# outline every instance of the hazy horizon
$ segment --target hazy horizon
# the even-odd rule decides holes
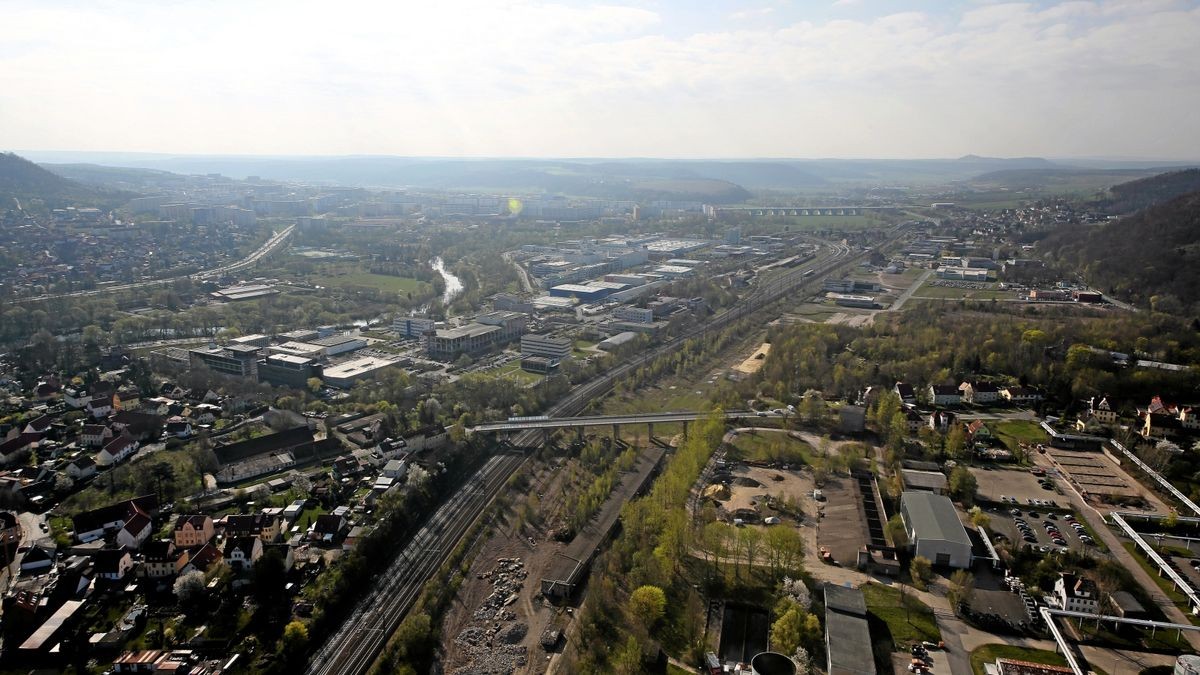
[[[456,158],[871,159],[954,158],[969,154],[993,157],[1144,158],[1167,162],[1200,158],[1200,89],[1194,77],[1200,53],[1200,0],[1124,0],[1012,2],[913,0],[902,10],[879,0],[715,2],[699,8],[678,0],[628,0],[623,3],[452,0],[434,5],[286,3],[185,0],[154,4],[115,0],[97,7],[79,0],[12,0],[0,12],[0,147],[217,156],[380,156]]]

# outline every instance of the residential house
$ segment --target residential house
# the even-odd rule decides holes
[[[163,426],[163,416],[150,412],[122,410],[112,417],[110,423],[114,430],[121,432],[141,442],[159,439]]]
[[[78,481],[85,480],[97,474],[97,464],[91,456],[80,456],[66,465],[65,474],[73,480]]]
[[[188,563],[184,567],[181,573],[189,573],[193,571],[207,572],[212,566],[223,561],[223,556],[221,550],[215,544],[210,542],[189,555]]]
[[[138,442],[122,433],[106,443],[96,456],[96,462],[99,466],[108,467],[115,465],[132,455],[138,448]]]
[[[120,401],[114,391],[100,397],[93,396],[85,406],[85,410],[95,419],[101,419],[107,417],[116,410],[120,410]]]
[[[97,578],[112,581],[122,581],[132,568],[134,563],[131,553],[124,549],[103,549],[96,552],[94,559],[94,567]]]
[[[909,384],[902,382],[896,382],[893,389],[895,394],[900,397],[902,403],[908,405],[915,405],[917,402],[917,396],[913,387]]]
[[[1007,402],[1016,405],[1029,405],[1039,403],[1043,398],[1042,392],[1034,388],[1023,386],[1010,386],[1000,389],[1000,397]]]
[[[72,408],[77,410],[85,407],[91,401],[91,394],[83,389],[77,389],[68,387],[63,390],[63,399],[66,404]]]
[[[22,573],[38,573],[42,571],[47,570],[52,566],[55,560],[55,551],[52,547],[48,547],[34,544],[26,553],[21,560],[20,569]]]
[[[213,520],[209,515],[196,515],[181,515],[177,517],[173,531],[173,537],[175,545],[181,548],[191,548],[208,544],[216,533]]]
[[[41,438],[41,434],[33,434],[19,433],[0,443],[0,465],[9,465],[23,461],[38,444]]]
[[[78,514],[73,519],[75,538],[83,544],[101,538],[108,532],[122,529],[128,520],[138,514],[147,515],[157,508],[157,497],[153,495],[146,495]]]
[[[191,422],[184,417],[176,415],[169,418],[166,423],[165,433],[171,437],[186,439],[191,437],[194,434]]]
[[[1139,416],[1142,420],[1142,435],[1147,438],[1169,439],[1200,432],[1200,416],[1190,407],[1164,404],[1160,396],[1154,396],[1149,407],[1138,411]]]
[[[26,434],[35,434],[44,435],[48,433],[54,420],[50,415],[44,414],[26,423],[21,433]]]
[[[232,514],[225,517],[224,526],[224,533],[227,538],[246,537],[258,537],[267,542],[276,541],[280,535],[281,522],[278,515],[270,515],[262,513],[254,514]]]
[[[1055,582],[1053,598],[1054,596],[1060,609],[1067,611],[1090,613],[1097,613],[1099,608],[1099,594],[1095,583],[1086,578],[1067,573],[1061,573],[1059,578]]]
[[[407,472],[408,466],[406,461],[399,459],[394,459],[386,462],[381,472],[384,477],[392,478],[398,480],[403,478]]]
[[[262,540],[255,536],[238,536],[226,539],[222,557],[233,569],[239,571],[250,568],[261,556],[263,552]]]
[[[309,540],[316,541],[328,544],[339,543],[344,536],[347,526],[347,522],[343,516],[331,514],[321,514],[309,528]]]
[[[937,406],[959,405],[962,401],[962,395],[958,387],[954,385],[934,385],[930,384],[928,388],[929,399],[931,404]]]
[[[900,412],[905,416],[907,424],[908,432],[911,434],[916,434],[924,423],[924,419],[914,408],[906,407]]]
[[[100,424],[84,424],[79,438],[85,447],[96,448],[102,447],[113,438],[113,430],[107,426]]]
[[[294,548],[289,542],[278,542],[274,543],[263,543],[263,555],[267,555],[274,554],[279,556],[283,563],[285,572],[291,571],[295,563]]]
[[[118,532],[116,538],[117,544],[131,550],[139,550],[144,542],[148,539],[154,529],[151,518],[143,512],[139,512],[132,515],[124,524]]]
[[[1089,401],[1089,411],[1091,415],[1095,417],[1098,423],[1105,425],[1115,425],[1118,421],[1118,416],[1117,412],[1111,404],[1106,396],[1102,397],[1092,397]]]
[[[188,563],[189,557],[187,549],[179,548],[172,540],[160,540],[146,543],[143,550],[143,557],[141,575],[150,578],[159,578],[172,577],[178,575]]]
[[[976,419],[969,422],[964,425],[968,441],[975,443],[987,443],[994,439],[994,435],[984,421]]]
[[[964,381],[959,387],[963,400],[970,403],[978,405],[983,405],[997,402],[1000,398],[1000,388],[993,383]]]

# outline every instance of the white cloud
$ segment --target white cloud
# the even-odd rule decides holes
[[[959,15],[905,12],[864,20],[787,23],[774,12],[736,29],[711,16],[707,30],[680,31],[667,10],[615,5],[578,6],[530,0],[328,5],[317,0],[148,4],[119,1],[99,9],[29,2],[8,7],[0,24],[0,148],[154,150],[179,152],[719,156],[950,156],[972,152],[1006,155],[1041,154],[1200,156],[1200,123],[1192,113],[1200,102],[1193,66],[1200,61],[1200,10],[1193,1],[1071,2],[1044,8],[1021,2],[973,6]]]

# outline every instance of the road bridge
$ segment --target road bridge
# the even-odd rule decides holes
[[[840,206],[731,206],[711,207],[711,213],[713,217],[729,216],[770,217],[780,216],[789,217],[847,217],[860,216],[870,212],[889,210],[894,210],[896,207],[873,206],[844,205]]]

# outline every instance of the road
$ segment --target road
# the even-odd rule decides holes
[[[524,292],[529,293],[534,292],[534,286],[531,281],[527,272],[524,267],[514,260],[509,252],[505,252],[503,255],[504,259],[514,266],[518,272]]]
[[[417,598],[422,587],[511,476],[525,461],[524,456],[498,455],[490,460],[468,484],[438,509],[426,524],[376,580],[374,589],[357,604],[341,627],[331,635],[314,655],[306,672],[316,675],[350,674],[357,675],[367,672],[393,632]],[[713,316],[703,325],[646,352],[639,358],[615,367],[603,375],[578,386],[547,411],[547,417],[578,415],[587,405],[608,393],[616,381],[650,361],[678,349],[690,338],[703,336],[710,330],[721,330],[791,292],[822,282],[823,277],[867,255],[866,251],[851,256],[849,247],[837,246],[813,268],[815,273],[807,278],[801,268],[775,277],[763,283],[736,305]],[[538,430],[528,429],[520,432],[513,440],[515,446],[532,446],[537,442]],[[902,236],[902,229],[898,228],[888,245]]]
[[[893,304],[890,309],[893,311],[900,310],[903,306],[913,295],[916,290],[924,284],[933,273],[933,270],[926,270],[923,274],[906,289],[902,293]]]
[[[295,229],[294,224],[275,234],[257,250],[237,262],[192,274],[103,287],[81,291],[13,299],[11,303],[28,303],[59,299],[101,295],[109,293],[170,284],[180,279],[189,277],[202,280],[210,279],[245,269],[255,264],[260,260],[286,245]]]

